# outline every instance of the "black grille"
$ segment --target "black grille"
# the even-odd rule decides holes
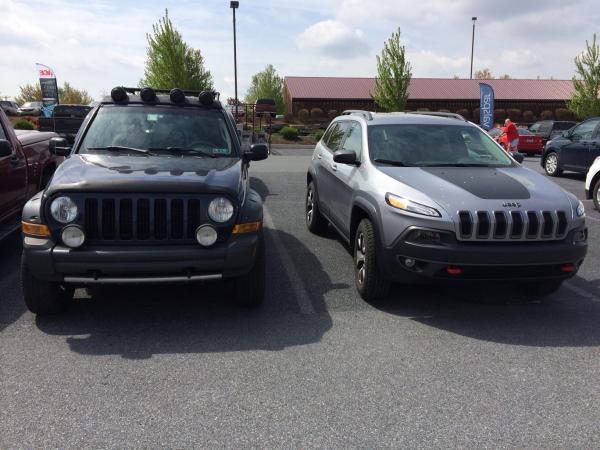
[[[473,213],[464,210],[458,212],[459,225],[458,236],[460,240],[502,240],[506,239],[519,240],[543,239],[543,240],[564,238],[568,230],[568,215],[563,211],[477,211]]]
[[[197,198],[146,198],[141,195],[137,197],[110,198],[106,195],[99,195],[95,198],[86,198],[81,202],[84,206],[83,220],[88,240],[92,242],[129,242],[133,243],[142,241],[170,243],[174,241],[178,242],[195,241],[195,232],[199,225],[208,221],[205,211],[203,216],[201,205],[205,202]],[[229,231],[222,226],[219,235],[225,238]],[[210,198],[205,201],[208,204]]]

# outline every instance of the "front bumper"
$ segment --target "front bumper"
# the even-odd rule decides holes
[[[393,246],[382,249],[382,263],[387,277],[392,280],[404,282],[415,282],[431,280],[447,281],[452,280],[503,280],[519,280],[566,279],[574,276],[585,258],[587,250],[587,242],[572,243],[576,230],[572,230],[563,241],[531,242],[464,242],[456,241],[442,246],[414,244],[399,238]],[[413,267],[408,267],[406,263],[407,258],[415,261]],[[572,265],[574,270],[566,272],[564,265]],[[461,270],[453,270],[449,273],[448,268]]]
[[[73,249],[57,244],[51,240],[29,237],[24,237],[24,253],[33,276],[41,280],[82,285],[96,283],[124,283],[175,282],[231,278],[244,275],[251,270],[255,262],[260,236],[256,232],[233,237],[224,243],[205,248],[198,245],[186,246],[182,245],[148,246],[107,246],[97,247],[89,246],[78,249]]]

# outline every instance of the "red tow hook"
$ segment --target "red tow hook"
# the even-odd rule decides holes
[[[450,266],[446,268],[446,272],[450,275],[455,276],[461,275],[463,272],[463,270],[459,267],[454,266]]]
[[[564,273],[570,273],[575,272],[576,268],[574,264],[572,264],[568,263],[570,264],[562,264],[560,267],[560,271]]]

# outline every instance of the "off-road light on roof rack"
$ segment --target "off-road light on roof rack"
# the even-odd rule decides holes
[[[127,92],[124,87],[116,87],[111,90],[111,96],[112,100],[116,103],[120,103],[124,102],[128,99]]]
[[[186,100],[184,91],[178,88],[175,88],[171,90],[169,94],[171,102],[176,103],[184,103]]]
[[[215,92],[207,91],[203,91],[198,95],[198,99],[201,104],[205,106],[209,106],[213,104],[215,99],[216,94]]]
[[[156,94],[155,90],[149,87],[144,87],[146,88],[141,89],[140,94],[142,101],[147,102],[152,102],[156,100]]]

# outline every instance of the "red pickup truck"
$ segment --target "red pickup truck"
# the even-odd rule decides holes
[[[49,145],[50,139],[57,136],[54,132],[45,132],[18,130],[14,130],[4,112],[0,110],[0,240],[20,227],[20,216],[23,206],[31,197],[45,186],[52,176],[58,164],[57,157],[49,153]]]

